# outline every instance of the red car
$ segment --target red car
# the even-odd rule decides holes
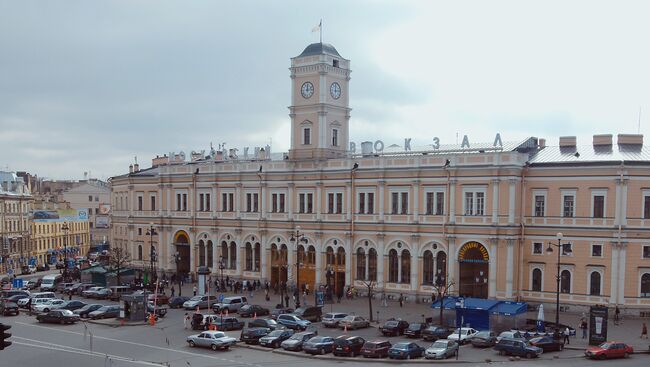
[[[590,347],[585,351],[585,355],[587,358],[596,359],[621,358],[626,358],[633,353],[633,348],[625,343],[619,342],[605,342],[598,346]]]

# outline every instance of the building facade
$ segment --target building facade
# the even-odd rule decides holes
[[[350,284],[363,289],[372,280],[377,290],[414,297],[418,301],[429,299],[439,285],[449,285],[449,293],[477,297],[554,303],[556,292],[557,254],[561,246],[560,277],[561,304],[576,308],[596,304],[618,304],[635,311],[650,307],[650,154],[640,135],[597,136],[588,144],[578,145],[574,137],[562,137],[557,145],[547,146],[545,140],[532,137],[516,143],[501,143],[499,135],[492,144],[462,144],[458,146],[435,146],[420,150],[408,150],[406,140],[403,151],[384,149],[382,142],[364,142],[358,154],[349,140],[349,100],[350,62],[340,56],[333,46],[319,43],[311,45],[291,61],[291,150],[277,159],[272,154],[238,157],[227,152],[213,152],[207,157],[193,155],[188,161],[183,154],[155,158],[151,169],[132,168],[129,174],[112,178],[111,203],[113,208],[111,237],[113,245],[128,249],[137,263],[148,264],[151,245],[158,250],[157,269],[193,274],[199,266],[208,265],[215,275],[291,284],[328,285],[339,291]],[[147,235],[150,226],[156,227],[155,235]]]
[[[109,231],[110,223],[109,219],[110,205],[110,189],[106,183],[102,181],[94,179],[81,181],[74,187],[65,190],[62,194],[63,201],[68,202],[71,208],[79,210],[84,209],[88,211],[89,240],[91,245],[100,247],[109,241]]]
[[[86,256],[90,248],[90,229],[86,211],[80,211],[73,209],[49,211],[34,211],[31,220],[31,234],[33,245],[33,251],[37,264],[53,264],[64,261],[66,258],[70,260],[77,256]]]
[[[28,265],[31,252],[31,248],[29,226],[29,217],[33,200],[32,195],[22,179],[12,172],[0,172],[0,273],[12,272],[20,275],[21,265]]]

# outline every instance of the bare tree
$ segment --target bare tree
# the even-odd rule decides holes
[[[111,248],[110,253],[109,262],[109,266],[112,270],[116,271],[117,279],[117,285],[121,285],[120,276],[121,278],[121,270],[126,268],[131,261],[131,256],[127,250],[121,247],[114,247],[116,248]]]
[[[369,309],[369,321],[373,323],[373,314],[372,301],[374,293],[374,287],[376,286],[376,282],[373,280],[366,280],[362,281],[367,290],[367,294]]]
[[[433,287],[438,300],[440,300],[440,315],[439,320],[440,326],[444,326],[443,323],[444,298],[449,295],[450,291],[454,287],[455,283],[453,280],[439,279],[436,280],[436,281]]]

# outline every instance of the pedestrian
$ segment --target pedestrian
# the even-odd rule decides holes
[[[289,298],[290,298],[288,294],[285,294],[285,299],[286,307],[289,307]]]
[[[183,321],[184,327],[184,329],[187,329],[187,324],[190,319],[189,314],[186,312],[184,315]]]
[[[616,305],[615,310],[615,323],[618,323],[619,320],[620,310],[618,306],[619,305]]]
[[[381,303],[382,307],[388,307],[387,302],[387,297],[385,292],[382,292],[381,297]]]
[[[195,284],[193,287],[193,296],[196,296],[197,294],[197,288]]]
[[[580,325],[580,327],[582,331],[582,339],[586,339],[587,337],[587,324],[586,320],[582,319]]]
[[[642,329],[641,338],[644,338],[648,339],[648,332],[647,327],[645,322],[643,322],[642,325]]]
[[[72,300],[72,291],[69,291],[68,296],[68,300]]]
[[[404,298],[402,293],[400,293],[399,300],[398,298],[400,308],[404,307],[403,306]]]
[[[570,340],[569,338],[570,334],[570,330],[567,326],[564,331],[564,343],[566,344],[570,344]]]
[[[171,287],[171,297],[174,297],[175,295],[175,289],[173,285]]]

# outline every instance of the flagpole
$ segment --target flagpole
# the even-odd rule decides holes
[[[322,45],[322,34],[323,28],[322,23],[322,19],[321,17],[320,24],[320,33],[319,31],[320,35],[320,42]]]

